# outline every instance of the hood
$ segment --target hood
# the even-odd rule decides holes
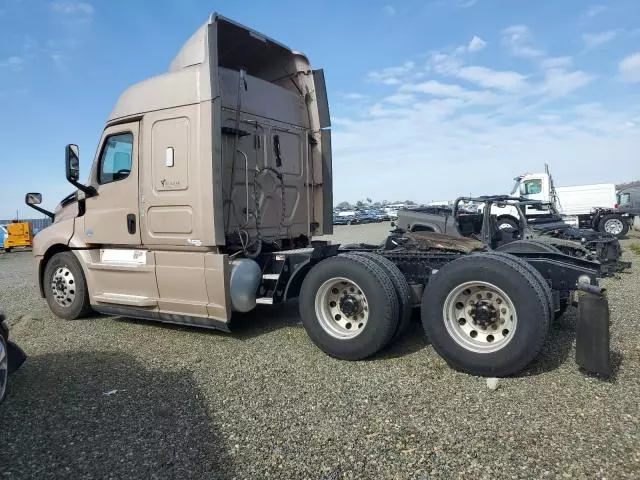
[[[77,197],[78,189],[63,198],[60,202],[56,207],[54,211],[54,223],[66,218],[71,217],[76,217],[78,214],[78,202]]]

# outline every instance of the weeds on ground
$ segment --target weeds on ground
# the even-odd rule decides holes
[[[634,243],[629,246],[630,250],[634,252],[636,255],[640,256],[640,244],[638,244]]]

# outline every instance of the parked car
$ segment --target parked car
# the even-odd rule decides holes
[[[9,375],[13,374],[22,364],[26,360],[26,356],[22,349],[9,339],[9,327],[4,315],[2,308],[0,306],[0,404],[6,396]]]

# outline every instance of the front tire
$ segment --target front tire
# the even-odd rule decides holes
[[[598,230],[602,232],[610,233],[618,238],[622,238],[627,234],[629,229],[629,225],[625,219],[621,215],[615,214],[608,214],[601,219],[598,224]]]
[[[345,360],[360,360],[372,356],[387,345],[397,329],[399,312],[398,299],[392,282],[384,269],[370,259],[353,255],[339,255],[321,261],[310,270],[302,284],[299,299],[299,308],[302,322],[311,340],[324,352],[333,357]]]
[[[422,304],[422,318],[424,329],[433,346],[449,365],[459,371],[482,376],[506,376],[520,371],[538,355],[549,331],[550,315],[547,298],[537,279],[530,273],[517,267],[513,262],[488,255],[470,255],[451,262],[440,269],[430,280],[425,289]]]
[[[91,309],[87,285],[81,266],[72,252],[61,252],[52,256],[45,268],[43,282],[46,300],[50,308],[56,316],[65,319],[76,319],[84,317],[90,313]]]

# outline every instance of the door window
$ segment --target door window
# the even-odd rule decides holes
[[[631,205],[631,197],[629,193],[624,193],[617,196],[619,197],[619,201],[618,202],[620,207],[626,207]]]
[[[125,179],[129,176],[132,166],[133,138],[133,134],[129,132],[109,136],[105,141],[102,152],[99,165],[98,180],[98,184],[104,184]]]
[[[538,179],[534,179],[536,180],[528,180],[524,182],[524,195],[538,194],[541,193],[542,189],[542,180]]]

